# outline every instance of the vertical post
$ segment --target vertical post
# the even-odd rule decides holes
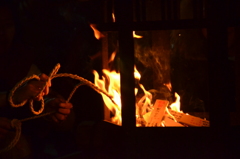
[[[134,18],[134,21],[137,22],[141,21],[140,7],[139,0],[133,0],[134,5],[133,6],[133,10],[134,10],[133,14]]]
[[[180,0],[174,0],[176,1],[172,1],[173,9],[173,20],[179,20],[180,18]]]
[[[135,107],[135,98],[134,89],[135,85],[134,74],[134,45],[132,32],[133,30],[133,0],[115,0],[115,10],[116,22],[118,26],[119,47],[120,67],[121,100],[122,104],[122,126],[124,130],[123,139],[125,144],[123,148],[124,157],[131,159],[135,158],[135,135],[134,131],[136,126]]]
[[[119,50],[120,62],[121,90],[122,113],[122,125],[123,127],[131,129],[131,128],[136,127],[135,106],[135,98],[134,89],[135,85],[134,74],[134,45],[132,31],[133,31],[132,27],[133,21],[133,14],[132,10],[133,10],[132,0],[115,0],[115,9],[116,23],[118,24],[119,42]]]
[[[193,15],[194,13],[193,17],[194,15],[194,19],[202,19],[203,17],[203,0],[197,0],[193,1]]]
[[[161,9],[160,7],[161,11],[161,20],[166,20],[166,11],[165,11],[167,7],[166,6],[166,1],[164,0],[160,0],[161,7],[160,5]]]
[[[133,6],[134,10],[134,21],[139,21],[137,22],[142,21],[146,21],[146,1],[144,0],[133,0],[134,4]]]
[[[229,122],[229,103],[231,101],[233,92],[230,92],[229,77],[228,75],[229,71],[228,67],[227,42],[227,34],[226,15],[226,5],[224,0],[216,1],[212,0],[208,2],[209,6],[207,11],[207,15],[211,24],[207,28],[208,33],[209,59],[209,93],[210,121],[210,126],[216,128],[222,128],[219,130],[224,130],[224,128],[228,127],[230,123]]]
[[[140,0],[141,7],[140,5],[141,9],[141,21],[146,21],[146,1],[144,0]]]
[[[169,0],[165,1],[166,5],[165,4],[166,9],[165,7],[166,11],[166,20],[172,20],[172,9],[171,2],[172,1]]]

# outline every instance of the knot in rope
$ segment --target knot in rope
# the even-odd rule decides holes
[[[11,106],[14,107],[19,107],[24,105],[29,101],[30,108],[33,113],[33,114],[38,115],[42,113],[44,109],[44,100],[42,97],[41,102],[41,108],[37,111],[34,110],[33,105],[33,99],[26,100],[19,104],[15,104],[13,101],[13,96],[16,90],[21,86],[27,81],[28,81],[32,79],[36,79],[40,81],[40,77],[36,75],[32,75],[32,76],[27,77],[22,80],[16,84],[14,88],[10,91],[8,98],[8,100]],[[38,94],[37,93],[36,97],[40,95],[43,92],[47,85],[47,83],[49,83],[53,77],[58,71],[60,67],[60,66],[59,62],[50,73],[48,79],[45,83],[45,84]]]

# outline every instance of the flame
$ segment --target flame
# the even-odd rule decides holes
[[[111,55],[110,60],[109,58],[109,63],[114,61],[116,55],[116,51],[114,51]]]
[[[165,110],[167,114],[171,117],[172,117],[172,119],[176,122],[177,122],[176,118],[170,113],[167,107],[166,106],[166,110]]]
[[[172,91],[172,86],[170,82],[168,83],[163,84],[170,90],[168,91]]]
[[[102,71],[104,75],[100,79],[98,72],[94,70],[93,72],[94,76],[94,81],[95,85],[109,94],[113,97],[112,100],[108,97],[102,93],[101,94],[104,102],[108,109],[112,112],[113,116],[112,118],[111,116],[111,122],[115,124],[120,125],[122,124],[121,109],[122,104],[121,101],[120,80],[120,74],[115,71],[111,71],[106,69],[103,69]],[[136,117],[137,121],[136,126],[143,126],[146,121],[150,118],[151,113],[153,109],[152,98],[152,94],[148,91],[145,89],[143,85],[139,83],[141,78],[141,75],[137,69],[135,65],[134,67],[134,78],[137,80],[139,88],[143,90],[144,95],[140,98],[136,104]],[[180,96],[176,93],[175,92],[176,101],[170,105],[171,109],[178,112],[183,112],[181,111],[180,110]],[[101,33],[101,32],[96,29],[96,25],[94,24],[90,24],[90,27],[93,29],[96,39],[100,39],[101,38],[105,36]],[[116,52],[117,51],[113,52],[109,60],[109,63],[115,60]],[[170,90],[168,91],[172,91],[172,86],[170,82],[163,84]],[[168,108],[166,108],[166,114],[170,115],[175,122],[177,122],[174,116],[169,112]],[[167,123],[166,124],[164,120],[162,120],[160,124],[156,126],[160,126],[165,127]],[[136,38],[142,38],[143,36],[136,35],[134,30],[133,33],[133,37]],[[115,16],[112,12],[113,22],[115,22]],[[135,94],[136,96],[138,92],[138,88],[135,88]]]
[[[112,112],[113,116],[110,121],[115,124],[120,125],[122,124],[121,111],[121,106],[122,106],[121,102],[120,81],[120,74],[115,71],[110,71],[106,69],[103,69],[102,71],[104,75],[101,80],[99,77],[99,73],[98,75],[97,71],[93,71],[94,77],[94,83],[101,89],[102,89],[107,92],[114,97],[111,100],[103,94],[101,94],[103,98],[103,100],[108,109]],[[144,94],[138,101],[136,104],[136,126],[139,127],[145,125],[147,120],[149,120],[151,113],[153,109],[152,98],[152,94],[148,91],[146,90],[142,84],[138,83],[139,87],[139,88],[143,90]],[[176,101],[170,105],[171,109],[178,112],[183,112],[181,111],[180,110],[180,96],[176,93],[175,92]],[[135,65],[134,67],[134,76],[136,80],[140,81],[141,76],[139,72],[136,67]],[[169,112],[168,108],[166,108],[166,114],[170,115],[175,122],[177,122],[177,121],[173,115]],[[159,126],[166,127],[166,125],[164,119],[160,122],[162,123],[156,126]],[[139,89],[135,88],[135,95],[137,94],[138,90]],[[116,56],[114,52],[112,56]]]
[[[110,71],[106,69],[103,69],[102,71],[104,75],[101,80],[99,77],[99,73],[98,75],[97,71],[93,71],[94,77],[94,81],[95,85],[107,92],[114,97],[111,100],[106,96],[103,94],[101,94],[104,102],[108,109],[112,112],[113,116],[110,121],[115,124],[120,125],[122,124],[121,111],[121,106],[122,106],[121,102],[120,81],[120,74],[115,71]],[[153,109],[152,98],[152,94],[148,91],[145,89],[143,85],[139,83],[139,87],[143,90],[144,94],[139,100],[136,104],[136,122],[137,120],[136,126],[139,127],[144,125],[144,122],[148,121],[149,118]],[[175,111],[180,112],[180,96],[176,93],[175,92],[176,101],[170,105],[170,108]],[[134,70],[134,76],[139,82],[141,77],[141,76],[136,67],[135,65]],[[177,121],[173,115],[168,111],[168,108],[166,108],[166,113],[171,116],[174,121],[177,122]],[[165,121],[163,120],[159,126],[165,127]],[[135,95],[137,94],[138,90],[139,89],[135,88]],[[111,101],[113,100],[114,102]]]
[[[136,34],[134,30],[133,32],[133,37],[136,38],[143,38],[143,36],[137,35]],[[116,14],[112,13],[112,21],[115,22],[116,22],[115,15]]]
[[[161,126],[164,127],[165,127],[165,121],[164,120],[161,122]]]
[[[104,69],[103,71],[105,75],[106,75],[108,79],[106,79],[103,75],[102,79],[99,78],[99,74],[94,69],[93,73],[95,78],[94,77],[94,82],[96,86],[97,86],[101,89],[107,92],[111,95],[113,96],[113,100],[115,103],[112,102],[109,98],[102,94],[101,93],[104,102],[110,111],[114,113],[114,115],[112,118],[112,122],[118,125],[121,125],[121,109],[120,90],[120,78],[119,74],[114,71],[110,72],[110,71]],[[108,85],[106,84],[109,83]],[[112,80],[109,80],[110,79]]]
[[[175,111],[179,112],[183,112],[181,111],[180,110],[180,96],[175,92],[176,101],[170,105],[170,108]]]
[[[135,31],[133,31],[133,37],[136,38],[143,38],[143,36],[137,35],[136,36]]]
[[[113,22],[116,22],[115,15],[116,14],[112,13],[112,18]]]
[[[94,24],[90,24],[90,27],[93,29],[95,38],[99,40],[100,38],[104,37],[104,36],[100,31],[96,29],[96,25]]]
[[[94,77],[94,81],[95,85],[112,95],[114,103],[107,97],[103,94],[101,93],[104,102],[107,107],[114,115],[111,119],[111,122],[118,125],[121,125],[122,121],[121,116],[121,102],[120,81],[120,74],[115,71],[110,71],[106,69],[103,69],[102,71],[104,75],[101,80],[96,70],[93,71]],[[141,120],[143,119],[143,115],[145,115],[149,109],[151,105],[152,95],[150,92],[146,91],[143,85],[139,83],[139,87],[143,90],[144,94],[144,95],[136,104],[136,117],[140,119]],[[134,68],[134,75],[135,79],[140,80],[141,76],[136,67],[135,65]],[[139,88],[135,88],[135,96],[137,93]],[[116,56],[114,52],[112,56]],[[142,124],[137,124],[138,127]]]
[[[139,72],[136,67],[135,65],[134,68],[134,75],[135,79],[136,79],[140,80],[141,76]]]

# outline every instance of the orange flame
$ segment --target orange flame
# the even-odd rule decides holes
[[[96,29],[96,25],[94,24],[90,24],[90,27],[93,29],[95,38],[99,40],[100,38],[104,37],[104,36],[100,31]]]
[[[114,61],[116,55],[116,51],[114,51],[111,55],[110,60],[109,58],[109,63]]]
[[[172,91],[172,86],[170,82],[165,84],[164,85],[170,90],[168,91]]]
[[[99,77],[99,75],[94,69],[93,73],[95,78],[94,79],[94,83],[100,88],[107,92],[111,95],[113,96],[113,100],[116,104],[113,103],[109,98],[102,94],[101,93],[104,102],[110,111],[114,113],[114,117],[111,118],[112,122],[118,125],[121,125],[121,109],[120,90],[120,78],[119,74],[114,71],[110,72],[107,70],[103,70],[104,74],[109,78],[108,80],[104,77],[103,76],[101,80]],[[108,86],[105,84],[109,82]]]
[[[107,92],[114,97],[113,98],[112,100],[111,100],[103,94],[102,95],[103,100],[108,109],[115,115],[111,118],[111,122],[115,124],[120,125],[122,124],[121,111],[121,102],[120,81],[120,74],[115,71],[111,71],[104,69],[102,70],[104,75],[100,80],[99,75],[96,71],[93,71],[95,79],[94,80],[95,85]],[[139,87],[143,90],[144,94],[141,98],[136,104],[136,117],[137,121],[136,125],[137,127],[142,126],[142,121],[148,121],[149,118],[153,109],[152,98],[152,94],[145,89],[143,85],[139,83]],[[180,96],[176,93],[175,92],[176,101],[170,105],[170,108],[175,111],[180,112]],[[141,76],[136,67],[134,67],[134,75],[135,79],[140,80]],[[168,108],[166,108],[166,113],[171,116],[174,121],[177,122],[174,116],[172,116],[168,110]],[[163,120],[159,126],[165,127],[165,121]],[[138,90],[139,89],[135,88],[135,95],[137,94]],[[114,54],[114,52],[112,56],[116,56]],[[112,101],[113,99],[114,103]]]
[[[180,96],[176,93],[175,92],[176,101],[170,105],[170,108],[175,111],[179,112],[183,112],[181,111],[180,110]]]
[[[133,31],[133,37],[136,38],[143,38],[143,36],[137,35],[136,36],[135,31]]]
[[[113,97],[114,104],[109,98],[102,94],[101,93],[104,102],[107,107],[114,115],[111,119],[111,122],[120,126],[122,121],[121,116],[121,101],[120,82],[120,74],[115,71],[111,71],[104,69],[102,70],[104,75],[100,80],[99,75],[95,70],[93,71],[94,77],[94,81],[95,85],[112,95]],[[139,84],[140,88],[143,90],[145,95],[142,97],[136,105],[136,116],[140,116],[141,117],[145,114],[147,109],[148,109],[149,105],[151,105],[152,95],[150,92],[146,91],[143,85]],[[140,80],[141,76],[136,67],[134,67],[134,75],[135,79]],[[135,88],[135,95],[137,94],[138,90],[139,89]],[[112,56],[115,56],[115,53],[113,53]]]
[[[115,20],[115,16],[113,12],[112,14],[112,18],[113,22],[117,21]]]

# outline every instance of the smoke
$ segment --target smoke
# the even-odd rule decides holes
[[[143,39],[135,39],[135,55],[137,68],[138,68],[142,75],[143,79],[145,74],[146,75],[149,82],[149,77],[151,77],[155,87],[157,87],[164,84],[165,83],[169,83],[170,81],[170,64],[169,60],[170,54],[170,49],[167,49],[161,41],[162,38],[160,36],[157,40],[156,38],[151,39],[152,36],[150,31],[148,34],[146,32]],[[145,36],[148,35],[147,37]],[[169,40],[168,43],[169,45]]]

